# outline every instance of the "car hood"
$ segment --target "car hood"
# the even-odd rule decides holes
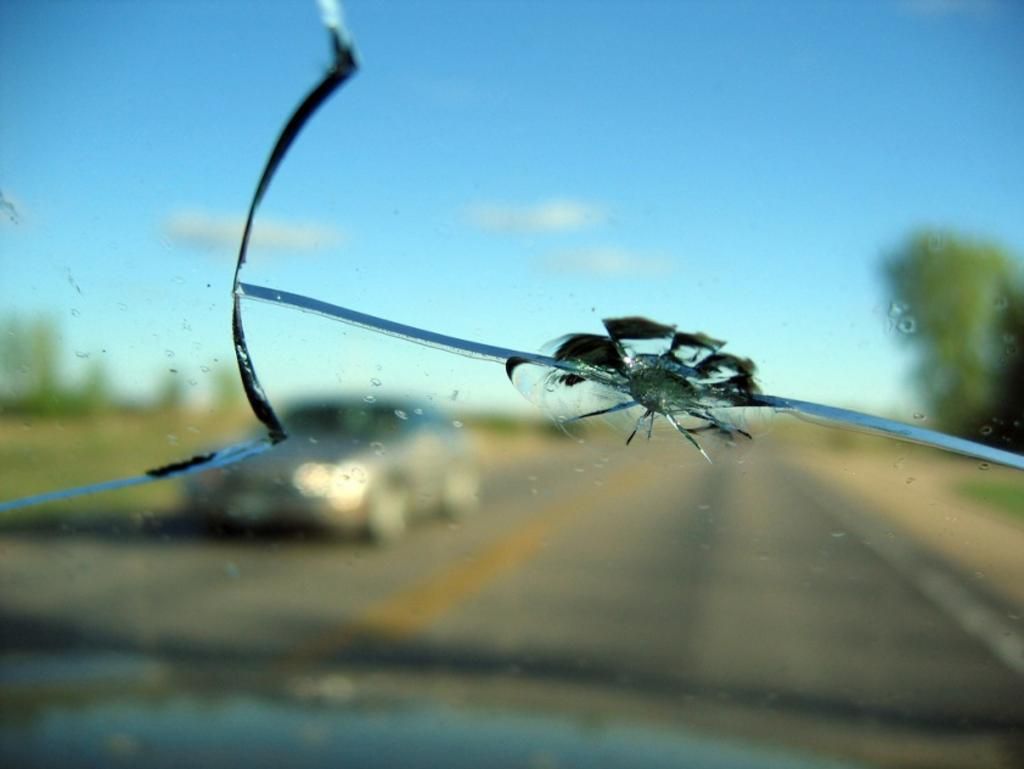
[[[724,769],[849,766],[804,755],[712,738],[677,728],[659,728],[612,720],[475,703],[462,707],[430,698],[430,686],[420,686],[414,677],[398,690],[338,671],[261,680],[237,679],[228,687],[224,675],[196,676],[194,671],[177,671],[144,657],[112,655],[65,657],[22,661],[15,676],[5,675],[6,705],[0,729],[0,752],[8,765],[49,767],[126,764],[138,767],[215,766],[275,767],[338,766],[397,767],[713,767]]]

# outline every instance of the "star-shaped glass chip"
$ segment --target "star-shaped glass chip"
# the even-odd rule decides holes
[[[758,400],[759,389],[755,380],[756,367],[752,360],[722,351],[726,343],[702,333],[679,332],[675,327],[637,316],[604,319],[606,334],[578,333],[566,335],[552,343],[550,356],[564,367],[547,366],[524,358],[509,358],[505,368],[514,386],[564,426],[584,419],[634,410],[638,416],[625,442],[630,443],[639,431],[650,437],[657,417],[662,417],[710,461],[696,435],[709,430],[728,438],[752,436],[742,425],[742,409],[767,406]]]

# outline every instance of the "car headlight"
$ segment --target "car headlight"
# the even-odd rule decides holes
[[[313,462],[307,462],[297,467],[292,476],[293,483],[297,490],[305,496],[326,498],[336,510],[351,510],[362,504],[368,488],[368,474],[365,467],[356,463],[339,465]]]

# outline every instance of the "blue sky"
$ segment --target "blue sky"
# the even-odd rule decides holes
[[[907,388],[910,357],[889,326],[879,259],[917,227],[933,225],[992,240],[1024,254],[1024,6],[991,0],[883,2],[473,3],[346,2],[345,9],[363,68],[311,122],[292,150],[264,203],[245,280],[307,293],[372,314],[502,346],[531,350],[566,332],[598,330],[601,317],[638,313],[729,340],[729,349],[757,360],[766,392],[908,415],[921,406]],[[232,364],[229,321],[232,260],[242,217],[264,159],[285,117],[330,61],[315,3],[4,3],[0,5],[0,188],[19,216],[0,218],[0,305],[5,313],[47,312],[58,320],[65,345],[64,371],[75,378],[91,360],[103,360],[125,393],[148,393],[159,376],[180,376],[201,396],[214,369]],[[499,366],[457,360],[271,307],[249,307],[249,336],[258,369],[273,399],[307,390],[366,389],[371,376],[394,390],[444,395],[458,389],[467,408],[519,403]]]

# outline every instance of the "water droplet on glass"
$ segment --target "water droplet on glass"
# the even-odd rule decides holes
[[[908,477],[905,482],[908,485],[914,483],[916,479],[913,477]]]
[[[190,386],[196,386],[198,383],[197,379],[191,378],[187,381]]]
[[[418,416],[422,416],[424,412],[422,408],[416,407],[418,408],[414,408],[413,413]]]
[[[983,425],[980,429],[980,433],[985,436],[990,436],[993,431],[992,425]]]
[[[453,419],[452,424],[455,428],[461,428],[465,425],[462,424],[464,423],[459,420],[454,420]]]
[[[897,328],[900,333],[907,334],[912,334],[916,332],[917,328],[915,318],[908,316],[902,318],[897,325]]]
[[[76,358],[77,357],[82,359],[86,359],[90,357],[90,353],[83,351],[75,351]]]
[[[379,387],[382,385],[382,381],[378,378],[375,377],[370,379],[370,384],[375,387]]]
[[[80,317],[81,314],[79,310],[75,308],[71,309],[70,314],[74,317]]]
[[[165,352],[165,356],[168,358],[173,358],[175,355],[174,351],[170,349],[166,349]]]
[[[989,470],[991,466],[988,462],[983,462],[978,465],[980,470],[985,471]]]
[[[847,532],[840,530],[836,530],[831,532],[831,536],[834,538],[842,538],[846,536]]]
[[[404,421],[408,419],[408,416],[406,412],[400,409],[395,409],[394,413],[397,418]]]
[[[127,303],[122,302],[118,302],[117,304],[117,308],[121,311],[127,311],[128,307]]]
[[[386,453],[386,449],[383,443],[378,441],[370,442],[370,447],[374,452],[378,456],[382,456]]]
[[[925,420],[927,416],[923,413],[919,412],[915,412],[913,415],[913,419],[918,420]]]
[[[179,440],[177,434],[167,434],[166,439],[167,437],[167,442],[171,445],[177,445]]]
[[[897,301],[891,301],[889,307],[888,313],[890,318],[896,318],[904,314],[909,309],[909,305],[905,303]]]
[[[210,368],[209,366],[203,365],[200,368],[203,373],[209,373],[211,369]]]
[[[376,401],[376,397],[372,395],[367,395],[362,399],[367,403],[375,403]]]

